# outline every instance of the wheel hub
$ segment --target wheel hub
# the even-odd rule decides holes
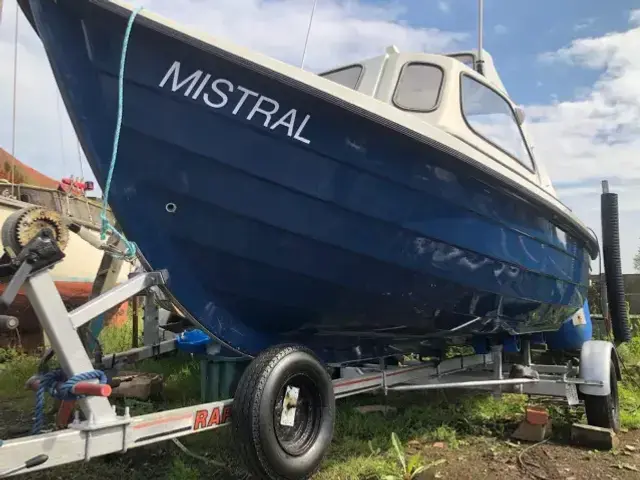
[[[287,382],[281,389],[275,402],[274,415],[274,422],[276,438],[284,451],[293,456],[299,456],[305,453],[315,441],[320,427],[320,398],[315,385],[311,379],[303,375],[296,375]]]

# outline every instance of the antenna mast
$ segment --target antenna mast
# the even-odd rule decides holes
[[[15,180],[15,155],[16,133],[16,114],[17,92],[17,77],[18,55],[18,42],[19,34],[18,36],[19,22],[19,7],[16,1],[15,8],[16,8],[15,17],[14,46],[13,73],[13,94],[12,117],[12,133],[11,156],[12,156],[11,163],[11,195],[14,196]]]
[[[64,136],[62,118],[60,111],[60,96],[56,93],[56,105],[59,134],[60,150],[62,167],[62,171],[63,175],[66,175],[65,152],[64,140]]]
[[[478,0],[478,51],[476,65],[476,71],[481,74],[484,74],[483,46],[483,0]]]
[[[306,56],[307,48],[311,30],[312,24],[313,19],[317,4],[318,0],[314,0],[314,1],[310,18],[304,46],[301,63],[301,69],[304,69],[304,65]]]
[[[79,140],[78,138],[76,142],[77,144],[77,150],[78,158],[80,169],[81,177],[81,181],[84,181],[84,176],[82,158],[80,145]]]

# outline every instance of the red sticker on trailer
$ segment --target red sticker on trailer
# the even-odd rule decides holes
[[[194,418],[193,431],[200,430],[200,429],[213,427],[227,423],[231,417],[231,406],[224,406],[221,413],[220,407],[215,407],[211,409],[205,409],[196,411]]]

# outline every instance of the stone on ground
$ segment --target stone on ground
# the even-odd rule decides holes
[[[610,450],[618,447],[619,443],[619,439],[613,430],[605,428],[588,425],[574,423],[572,426],[571,437],[572,444],[604,450]]]
[[[158,395],[163,389],[163,378],[161,374],[132,372],[128,373],[124,373],[113,378],[114,387],[112,390],[112,397],[117,397],[134,398],[142,400],[146,400],[153,396]]]

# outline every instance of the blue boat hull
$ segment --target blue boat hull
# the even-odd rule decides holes
[[[349,359],[364,344],[371,351],[393,344],[412,344],[447,335],[514,334],[555,330],[586,301],[589,260],[588,245],[551,224],[549,214],[504,184],[446,152],[349,109],[339,102],[140,17],[131,34],[124,86],[124,115],[118,156],[109,202],[127,237],[136,242],[152,267],[170,271],[172,295],[201,327],[239,352],[253,355],[277,341],[303,341],[328,359],[340,348]],[[98,182],[104,188],[110,162],[117,109],[117,75],[128,12],[103,2],[22,0],[43,42],[70,116]]]

